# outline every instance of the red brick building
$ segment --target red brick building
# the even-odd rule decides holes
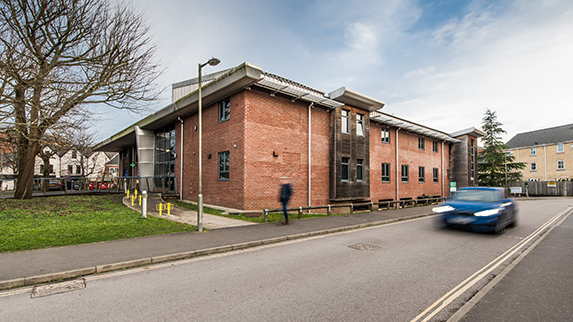
[[[279,178],[286,176],[290,179],[295,192],[290,206],[326,205],[339,202],[411,199],[427,196],[449,196],[448,174],[451,168],[451,148],[463,140],[439,131],[380,112],[385,103],[347,89],[343,87],[327,95],[315,89],[267,72],[256,66],[245,63],[236,67],[202,77],[203,126],[202,175],[204,203],[246,210],[256,210],[278,207]],[[182,199],[197,200],[198,180],[198,80],[193,79],[173,85],[173,103],[99,144],[97,150],[121,152],[120,175],[140,177],[144,189],[166,189],[177,193]]]

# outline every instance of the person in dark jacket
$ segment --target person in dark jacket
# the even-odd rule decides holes
[[[281,186],[279,194],[279,200],[282,204],[283,213],[284,215],[285,221],[282,222],[282,224],[289,224],[288,214],[287,210],[287,206],[291,197],[293,193],[293,190],[291,185],[287,177],[282,177],[281,180]]]

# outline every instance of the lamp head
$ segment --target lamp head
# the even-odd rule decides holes
[[[209,65],[214,66],[218,65],[220,62],[220,60],[218,58],[212,57],[208,62]]]

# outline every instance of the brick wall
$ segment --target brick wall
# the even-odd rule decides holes
[[[442,196],[442,187],[445,195],[449,195],[449,182],[445,176],[449,167],[449,144],[445,143],[443,147],[444,169],[442,169],[442,142],[438,142],[438,152],[433,152],[433,145],[434,139],[403,130],[398,130],[398,162],[396,162],[396,128],[386,126],[372,121],[370,128],[370,142],[371,154],[370,167],[371,187],[370,192],[372,201],[389,199],[416,198],[423,195],[432,196]],[[382,182],[382,163],[390,163],[390,182]],[[390,129],[390,143],[381,143],[381,131],[382,127]],[[408,165],[409,171],[409,182],[401,182],[401,165]],[[419,181],[419,166],[425,167],[425,179],[423,183]],[[439,183],[433,183],[433,168],[438,168]],[[424,150],[418,149],[418,141],[420,137],[424,137]],[[396,194],[397,183],[399,196]]]

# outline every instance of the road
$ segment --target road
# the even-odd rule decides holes
[[[573,203],[572,199],[555,199],[519,201],[519,226],[508,230],[501,236],[437,229],[434,218],[425,218],[383,226],[297,240],[240,251],[111,273],[90,276],[85,279],[85,288],[59,294],[33,298],[27,293],[18,293],[16,289],[9,295],[0,296],[0,321],[106,321],[164,321],[168,320],[229,321],[441,321],[446,319],[521,253],[539,235],[535,231]]]

